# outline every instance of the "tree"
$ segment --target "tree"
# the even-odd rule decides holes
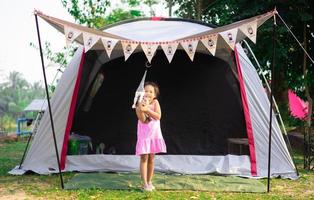
[[[40,82],[36,82],[32,84],[26,81],[23,77],[21,73],[15,71],[11,71],[4,82],[0,84],[0,129],[4,129],[4,127],[12,127],[7,124],[14,124],[17,117],[21,115],[21,113],[26,106],[35,98],[43,98],[44,91],[42,87]]]
[[[172,2],[168,1],[168,4],[174,5],[175,4],[179,5],[178,9],[175,12],[175,14],[183,18],[200,20],[204,21],[208,21],[204,19],[207,15],[207,11],[216,3],[216,0],[173,0]]]
[[[101,1],[97,0],[61,0],[62,4],[67,10],[74,18],[79,24],[85,25],[92,28],[98,28],[102,27],[105,23],[104,21],[106,16],[106,12],[107,8],[111,5],[109,0],[105,0]]]
[[[120,7],[114,8],[115,9],[110,9],[112,5],[111,1],[106,0],[102,1],[96,0],[61,0],[62,4],[74,18],[76,22],[82,25],[85,25],[89,27],[99,29],[106,25],[114,23],[122,20],[135,18],[144,15],[141,11],[133,9],[138,6],[140,1],[136,0],[120,0]],[[150,4],[154,4],[155,0],[145,0]],[[127,4],[128,9],[122,7]]]
[[[155,16],[155,13],[153,9],[153,6],[159,3],[159,1],[157,0],[144,0],[144,2],[143,3],[149,6],[150,10],[150,16]]]

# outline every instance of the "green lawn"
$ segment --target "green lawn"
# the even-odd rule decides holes
[[[271,179],[271,193],[243,193],[221,192],[180,191],[158,191],[151,193],[143,193],[137,190],[114,190],[94,189],[62,190],[60,187],[60,180],[58,175],[38,175],[34,174],[19,176],[13,176],[6,173],[19,163],[26,145],[25,141],[21,141],[17,142],[4,142],[0,143],[0,199],[314,199],[314,171],[307,171],[302,169],[303,162],[302,155],[296,153],[296,160],[300,173],[300,179],[293,181],[293,180]],[[74,176],[76,173],[65,173],[63,176],[65,182]],[[260,180],[266,185],[267,180]]]

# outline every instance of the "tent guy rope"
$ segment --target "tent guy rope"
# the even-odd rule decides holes
[[[297,38],[295,35],[288,26],[278,12],[277,13],[278,17],[279,17],[288,30],[299,45],[310,60],[312,63],[313,65],[314,63],[314,61],[313,60],[306,50],[301,43]]]

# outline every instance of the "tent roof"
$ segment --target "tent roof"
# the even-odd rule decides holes
[[[26,111],[42,111],[46,110],[47,107],[47,103],[46,99],[35,99],[23,110]]]
[[[104,29],[105,32],[132,40],[136,41],[149,42],[155,42],[174,41],[183,38],[188,37],[192,35],[201,33],[212,29],[211,27],[196,23],[195,22],[171,20],[160,20],[142,19],[144,20],[139,20],[116,25],[117,26],[112,26]]]

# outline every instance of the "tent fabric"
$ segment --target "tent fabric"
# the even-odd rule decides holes
[[[256,157],[255,152],[254,137],[252,128],[252,124],[251,120],[250,111],[248,107],[248,102],[246,93],[246,89],[244,85],[244,83],[242,71],[238,53],[237,48],[235,48],[235,55],[238,72],[239,82],[242,102],[245,119],[247,132],[249,146],[251,163],[251,172],[253,176],[256,176]]]
[[[236,44],[237,53],[233,55],[229,48],[218,49],[216,57],[210,56],[201,49],[197,49],[193,63],[183,50],[178,50],[170,64],[163,55],[161,49],[157,50],[152,62],[153,67],[147,72],[147,80],[158,80],[162,93],[160,101],[163,109],[162,128],[164,137],[167,144],[168,154],[161,154],[156,156],[156,170],[163,172],[171,172],[189,174],[219,173],[250,177],[267,177],[267,157],[269,110],[270,105],[257,73],[254,67],[242,49],[241,45]],[[67,144],[65,136],[69,131],[67,124],[69,117],[73,117],[73,122],[70,131],[90,135],[95,140],[104,138],[116,146],[114,156],[111,151],[102,155],[96,154],[95,150],[89,155],[65,156],[65,171],[138,171],[138,158],[134,154],[136,118],[131,108],[134,93],[143,74],[146,58],[143,52],[136,50],[126,62],[123,56],[123,52],[117,49],[113,50],[110,59],[104,50],[94,50],[86,52],[84,64],[79,74],[81,60],[85,50],[81,46],[76,52],[71,62],[64,72],[51,100],[57,142],[60,158],[62,146]],[[40,174],[57,173],[57,164],[48,112],[45,113],[21,169],[26,171],[30,170]],[[273,117],[272,130],[273,135],[272,146],[271,177],[297,178],[296,171],[282,136],[277,120]],[[243,152],[237,153],[231,152],[228,143],[228,138],[248,138],[245,124],[239,84],[242,79],[245,93],[251,122],[256,162],[256,176],[252,171],[252,152],[244,151],[248,147],[244,145]],[[86,112],[82,109],[96,77],[99,72],[104,74],[104,82],[95,96],[91,110]],[[239,78],[236,71],[235,56],[238,56],[238,65],[241,69],[243,79]],[[72,98],[77,94],[74,116],[70,112]],[[120,24],[120,32],[114,33],[122,38],[127,24]],[[149,27],[142,26],[142,34],[153,30]],[[210,28],[196,23],[195,26],[210,30]],[[75,91],[76,82],[80,79],[79,90]],[[168,21],[162,21],[166,33]],[[167,35],[172,35],[174,30],[170,30]],[[118,120],[120,126],[115,125]],[[114,106],[117,101],[119,106]]]
[[[54,94],[51,99],[51,104],[52,114],[55,126],[56,139],[60,158],[61,156],[61,152],[67,120],[68,115],[71,103],[75,81],[77,77],[78,67],[80,63],[83,51],[82,47],[76,51],[76,52],[72,60],[69,65],[64,72],[60,80],[60,84],[56,87]],[[33,171],[41,174],[45,174],[49,173],[50,169],[58,169],[57,161],[56,157],[56,153],[54,149],[54,145],[52,132],[49,115],[49,112],[45,112],[42,118],[36,134],[33,139],[32,145],[30,147],[25,158],[23,165],[23,169]]]
[[[216,173],[232,175],[239,175],[251,178],[250,161],[248,156],[238,156],[234,155],[218,156],[173,155],[156,155],[155,160],[155,170],[157,171],[169,173],[194,174],[201,174]],[[139,156],[131,155],[83,155],[81,156],[67,156],[67,165],[65,171],[80,171],[89,172],[93,171],[122,172],[139,172]]]
[[[75,83],[73,94],[71,99],[70,108],[67,120],[66,128],[61,152],[61,161],[60,166],[61,164],[61,169],[64,169],[65,165],[65,158],[67,154],[68,146],[68,142],[72,125],[75,112],[75,110],[80,83],[82,75],[83,67],[85,60],[85,53],[83,52],[78,70],[78,74]]]
[[[254,143],[256,155],[257,167],[257,176],[267,177],[268,170],[267,172],[268,158],[268,142],[269,126],[268,128],[270,103],[264,89],[262,83],[251,62],[246,55],[239,44],[237,49],[240,60],[240,63],[242,70],[245,85],[247,93],[246,94],[248,99],[253,131],[254,137]],[[287,177],[296,177],[295,168],[286,145],[283,138],[278,122],[275,117],[272,117],[272,129],[271,170],[271,174],[281,174],[282,170],[286,172],[280,176]],[[275,116],[274,112],[273,116]]]
[[[117,34],[121,35],[126,38],[129,38],[130,40],[148,42],[154,42],[159,41],[163,42],[172,41],[178,40],[180,38],[187,37],[194,33],[199,33],[211,30],[212,28],[206,26],[184,21],[167,21],[166,28],[164,21],[157,21],[139,20],[141,21],[136,21],[129,23],[123,24],[120,26],[114,26],[104,30],[107,32],[113,34]],[[144,28],[149,26],[153,27],[153,30],[148,32],[143,32]],[[169,32],[174,33],[176,34],[169,34]],[[121,31],[123,30],[130,30],[128,31]]]

